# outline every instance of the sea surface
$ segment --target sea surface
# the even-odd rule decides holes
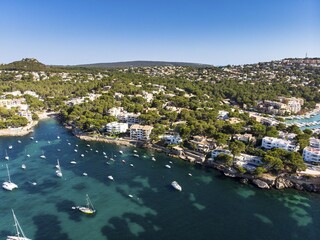
[[[309,122],[320,121],[320,114],[318,114],[309,118],[295,119],[288,120],[285,122],[290,123],[304,123]],[[307,129],[313,129],[320,128],[320,125],[316,125],[312,126],[307,126],[301,127],[302,130]]]
[[[24,137],[0,137],[0,178],[2,182],[7,179],[6,162],[9,167],[12,182],[18,184],[19,188],[13,191],[0,190],[0,239],[5,239],[7,235],[15,233],[11,211],[13,209],[26,236],[32,239],[47,240],[58,240],[141,239],[198,239],[240,240],[255,239],[264,240],[271,239],[292,240],[297,239],[320,240],[320,195],[292,190],[262,190],[249,185],[244,185],[232,179],[222,176],[219,172],[196,165],[192,165],[181,160],[170,158],[164,154],[145,149],[137,149],[139,158],[133,156],[133,148],[95,142],[87,142],[77,139],[54,119],[39,122],[34,132]],[[85,205],[85,195],[88,194],[96,210],[94,215],[86,215],[71,207]],[[58,178],[55,173],[58,158],[60,162],[63,178]],[[173,189],[170,184],[175,179],[182,187],[182,192]],[[6,149],[11,160],[4,160]],[[107,175],[113,175],[114,181],[108,180]],[[22,162],[26,164],[26,171],[21,168]],[[39,158],[42,153],[46,154],[46,159]],[[171,165],[171,169],[165,168],[166,163]],[[70,164],[72,160],[77,161],[76,165]],[[157,161],[150,160],[153,154]],[[115,161],[108,160],[113,155]],[[34,181],[38,185],[31,185]],[[82,176],[85,171],[88,175]],[[12,144],[12,149],[7,148]]]

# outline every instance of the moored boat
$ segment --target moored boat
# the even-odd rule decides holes
[[[176,190],[181,191],[182,191],[182,187],[176,182],[178,181],[173,181],[171,184],[171,186],[175,188]]]

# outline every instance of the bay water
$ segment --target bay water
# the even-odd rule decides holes
[[[243,185],[232,179],[225,177],[215,170],[192,164],[146,149],[138,149],[104,143],[83,141],[75,137],[55,120],[51,119],[40,122],[33,133],[23,137],[0,137],[0,180],[4,182],[7,178],[6,164],[8,164],[12,181],[20,187],[12,191],[0,190],[0,239],[6,239],[7,235],[15,234],[11,209],[13,209],[26,236],[32,239],[46,240],[55,239],[63,240],[76,239],[111,239],[236,239],[240,240],[255,239],[265,240],[270,239],[320,239],[320,195],[292,190],[262,190],[249,185]],[[93,215],[87,215],[72,207],[86,205],[85,194],[89,196],[97,212]],[[63,172],[63,178],[57,177],[55,171],[58,158]],[[170,185],[175,179],[182,187],[182,193],[176,190]],[[135,149],[140,157],[133,157]],[[26,166],[25,171],[20,167],[23,162]],[[47,159],[39,158],[43,152]],[[4,159],[7,150],[9,161]],[[107,179],[109,175],[113,176],[114,181]],[[165,168],[166,164],[170,165],[171,169]],[[115,161],[109,160],[112,155]],[[70,164],[74,160],[78,164]],[[156,161],[151,160],[153,155]]]

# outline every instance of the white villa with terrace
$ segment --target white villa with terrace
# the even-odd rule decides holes
[[[109,133],[125,133],[128,129],[128,125],[127,123],[111,122],[106,125],[106,131]]]
[[[289,151],[298,151],[299,147],[298,145],[294,144],[294,142],[289,140],[287,140],[271,137],[265,137],[262,139],[262,143],[261,147],[267,149],[267,150],[275,148],[278,148],[283,149]]]

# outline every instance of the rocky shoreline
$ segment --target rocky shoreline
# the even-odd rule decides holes
[[[243,174],[239,173],[236,169],[227,167],[221,164],[217,163],[212,165],[212,167],[218,170],[226,176],[236,178],[242,183],[246,184],[251,183],[259,188],[264,189],[272,189],[270,188],[278,189],[293,188],[299,190],[311,192],[320,193],[320,177],[314,177],[310,178],[309,176],[299,176],[299,174],[293,175],[282,174],[277,176],[273,176],[269,174],[264,174],[260,176],[256,176],[247,174]]]

